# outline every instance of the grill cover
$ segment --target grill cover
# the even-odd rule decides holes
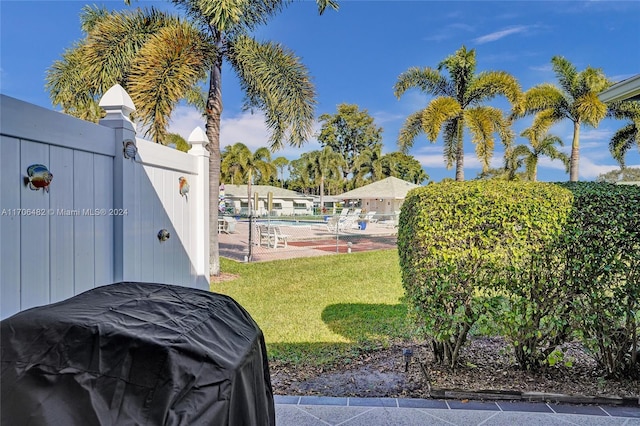
[[[10,425],[275,425],[275,413],[272,389],[262,332],[246,311],[230,297],[191,288],[147,283],[119,283],[96,288],[58,303],[26,310],[0,322],[1,354],[1,424]]]

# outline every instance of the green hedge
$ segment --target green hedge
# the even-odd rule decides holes
[[[575,327],[584,344],[589,348],[600,365],[609,376],[625,377],[638,376],[638,341],[640,334],[640,186],[599,183],[576,183],[562,185],[573,193],[575,199],[572,212],[563,235],[563,245],[566,251],[567,276],[565,284],[576,292],[573,302],[572,319]]]
[[[400,217],[398,244],[404,287],[416,318],[432,342],[436,359],[454,367],[471,326],[483,316],[491,319],[512,344],[520,368],[537,368],[545,363],[552,364],[563,358],[557,347],[574,335],[580,337],[609,376],[627,376],[638,374],[637,350],[640,318],[640,187],[593,183],[561,184],[488,181],[434,183],[412,191],[405,200]]]
[[[420,325],[430,337],[438,360],[454,366],[469,330],[481,316],[492,314],[503,304],[502,291],[514,266],[524,261],[530,253],[548,245],[559,233],[568,215],[571,202],[571,191],[549,184],[517,183],[500,181],[441,182],[416,189],[409,193],[403,205],[399,221],[398,246],[404,287]]]

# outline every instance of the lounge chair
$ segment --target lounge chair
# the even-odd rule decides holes
[[[371,223],[375,223],[379,220],[376,218],[375,219],[376,211],[370,211],[368,212],[367,212],[364,218],[364,220],[369,222]]]

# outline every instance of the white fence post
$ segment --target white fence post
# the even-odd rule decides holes
[[[205,132],[198,126],[191,133],[188,138],[188,143],[193,146],[188,152],[188,154],[198,157],[197,192],[194,197],[196,204],[195,222],[197,229],[195,233],[196,237],[196,259],[195,264],[197,276],[202,277],[206,277],[207,285],[209,282],[209,243],[210,235],[209,212],[209,159],[210,153],[205,147],[208,143],[208,139]]]
[[[133,202],[135,198],[133,181],[135,176],[134,163],[135,159],[136,133],[133,123],[129,119],[130,114],[135,111],[135,107],[130,97],[120,85],[116,84],[104,94],[99,104],[106,112],[106,116],[98,122],[103,126],[113,128],[114,132],[115,155],[113,173],[114,178],[113,187],[113,211],[123,213],[114,215],[114,282],[120,282],[135,276],[135,266],[133,261],[135,253],[135,206]],[[125,158],[125,155],[129,156],[133,153],[134,158]]]

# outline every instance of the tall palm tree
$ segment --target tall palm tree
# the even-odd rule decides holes
[[[589,67],[580,72],[566,58],[555,56],[550,60],[560,87],[549,83],[543,83],[528,90],[525,94],[525,105],[524,114],[546,111],[548,118],[554,123],[567,119],[573,121],[573,135],[570,160],[570,181],[574,182],[579,180],[579,155],[580,129],[583,124],[596,127],[605,116],[607,112],[607,106],[598,99],[598,94],[611,84],[600,69]]]
[[[537,181],[537,168],[540,156],[546,156],[554,160],[561,160],[565,166],[567,173],[569,170],[569,157],[565,154],[557,150],[556,145],[564,146],[563,141],[557,136],[549,134],[548,131],[551,125],[551,121],[547,119],[545,113],[539,113],[534,121],[533,125],[522,132],[521,135],[529,140],[529,146],[525,145],[519,145],[515,147],[511,154],[519,164],[523,160],[525,167],[525,175],[529,181]]]
[[[284,168],[288,166],[290,162],[287,158],[281,156],[274,159],[273,162],[274,166],[279,170],[280,174],[280,182],[282,188],[284,185]]]
[[[476,153],[483,166],[483,170],[488,169],[494,146],[494,133],[498,133],[504,139],[508,136],[510,123],[499,109],[482,104],[501,94],[508,99],[515,111],[519,111],[522,100],[520,85],[514,77],[505,72],[495,71],[476,73],[475,50],[468,50],[463,46],[459,50],[442,61],[436,69],[413,67],[400,75],[394,87],[395,96],[399,98],[409,89],[416,88],[434,97],[426,108],[409,115],[399,133],[398,144],[405,153],[413,144],[416,137],[423,131],[431,142],[435,142],[441,129],[443,133],[445,161],[448,169],[456,164],[456,181],[464,181],[464,127],[469,129],[476,147]],[[449,74],[449,79],[443,74],[443,70]]]
[[[164,130],[162,120],[169,117],[180,99],[196,100],[202,104],[206,122],[207,148],[210,154],[209,169],[210,273],[217,276],[220,272],[217,226],[218,211],[217,207],[220,175],[220,126],[222,110],[222,65],[226,60],[235,72],[246,95],[246,107],[261,109],[265,114],[267,127],[271,130],[269,142],[272,149],[280,148],[285,142],[298,147],[311,135],[314,119],[315,91],[306,69],[292,52],[278,44],[258,41],[249,35],[260,25],[265,24],[288,4],[291,0],[255,0],[233,1],[205,0],[172,0],[172,3],[183,9],[189,19],[183,24],[156,29],[146,26],[147,14],[139,11],[133,14],[135,25],[127,26],[128,31],[111,36],[109,31],[98,31],[107,44],[88,42],[81,43],[76,54],[83,57],[82,66],[58,67],[68,73],[90,70],[96,73],[90,77],[95,80],[104,79],[107,74],[119,76],[136,105],[144,107],[138,114],[149,127],[152,134]],[[101,27],[103,15],[95,13],[87,23],[87,29],[96,30]],[[320,15],[327,7],[338,8],[335,0],[316,0]],[[198,97],[198,83],[208,80],[205,97]],[[74,103],[73,95],[61,97],[66,101]]]
[[[341,154],[334,151],[330,146],[326,146],[320,151],[314,151],[309,153],[306,157],[308,161],[307,166],[309,171],[309,175],[314,176],[316,181],[319,186],[320,204],[321,212],[324,207],[325,182],[327,178],[332,177],[340,176],[343,168],[346,167],[346,162]]]

